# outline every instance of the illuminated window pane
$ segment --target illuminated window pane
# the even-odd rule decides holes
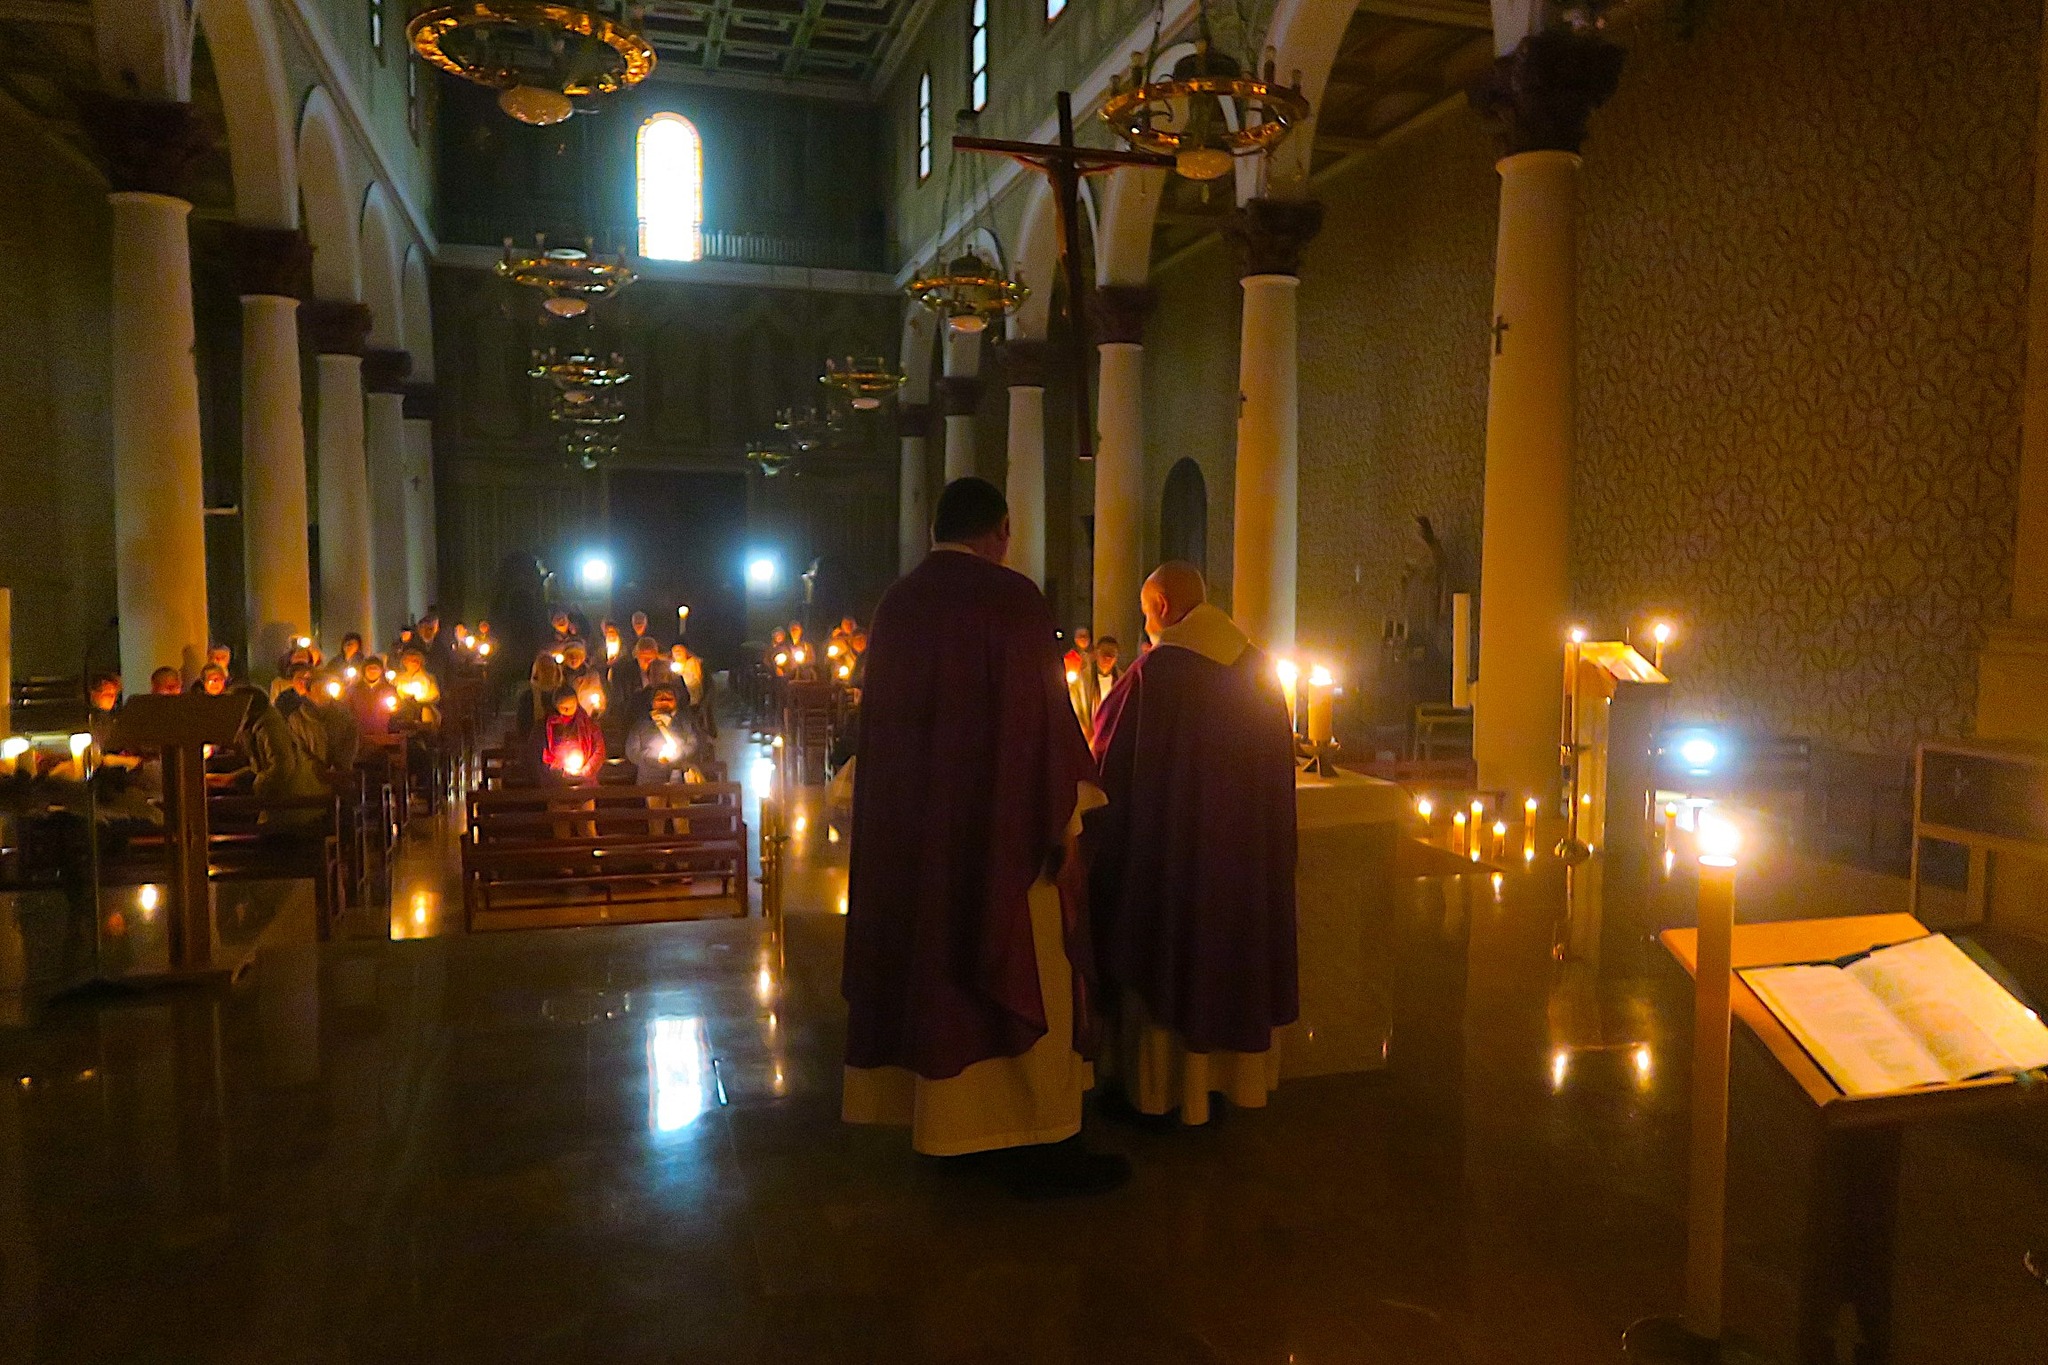
[[[918,176],[921,181],[932,173],[933,160],[932,80],[928,70],[920,78],[918,97],[918,150],[917,154]]]
[[[977,112],[986,107],[988,92],[988,27],[987,0],[975,0],[970,13],[969,52],[969,73],[970,107]]]
[[[1045,16],[1048,23],[1058,18],[1066,7],[1067,0],[1045,0]]]
[[[639,254],[648,258],[691,261],[702,258],[703,170],[701,139],[693,124],[679,114],[657,113],[643,123],[638,140],[638,182]]]

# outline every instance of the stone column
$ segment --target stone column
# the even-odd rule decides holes
[[[1009,398],[1006,493],[1012,526],[1008,565],[1029,577],[1043,589],[1045,580],[1046,502],[1046,467],[1044,397],[1048,344],[1042,339],[1012,339],[1005,344],[1003,361]]]
[[[318,387],[317,458],[321,633],[330,652],[338,648],[342,635],[352,630],[362,633],[370,653],[381,650],[384,640],[376,633],[372,576],[370,499],[365,449],[363,382],[363,353],[371,322],[368,307],[354,302],[317,300],[306,310],[317,357]]]
[[[1138,595],[1143,576],[1143,324],[1150,305],[1150,290],[1142,286],[1104,286],[1092,294],[1093,329],[1099,355],[1096,426],[1092,623],[1095,636],[1114,635],[1129,655],[1135,655],[1143,627]]]
[[[289,649],[293,639],[313,631],[308,494],[298,320],[300,301],[310,289],[311,245],[299,230],[242,226],[236,235],[243,308],[243,365],[242,390],[243,476],[242,510],[249,663],[260,675]]]
[[[122,675],[130,692],[145,692],[152,669],[174,663],[190,678],[203,661],[208,639],[203,473],[188,230],[189,200],[181,196],[190,168],[210,142],[203,119],[190,104],[110,99],[90,101],[80,110],[103,155],[112,189],[111,389],[116,577]]]
[[[1232,588],[1233,616],[1257,644],[1276,653],[1290,653],[1295,643],[1298,568],[1298,364],[1297,296],[1301,252],[1322,225],[1323,205],[1313,201],[1253,199],[1235,212],[1224,229],[1237,251],[1243,299],[1240,351],[1240,395],[1235,473]]]
[[[945,482],[977,473],[974,419],[978,408],[982,331],[958,332],[949,327],[945,333],[943,347],[943,376],[939,382],[945,420]]]
[[[1562,652],[1571,612],[1569,495],[1575,443],[1576,180],[1587,119],[1617,86],[1623,51],[1597,37],[1559,28],[1526,37],[1472,92],[1473,105],[1498,121],[1504,140],[1493,315],[1489,322],[1490,369],[1481,556],[1479,664],[1473,698],[1479,786],[1507,791],[1511,805],[1527,793],[1547,798],[1558,790]]]
[[[433,455],[434,386],[429,383],[411,382],[404,389],[405,514],[406,574],[408,600],[423,608],[438,604],[438,534]]]
[[[920,563],[930,547],[930,512],[928,504],[928,478],[927,449],[930,409],[926,404],[900,402],[897,414],[900,443],[899,516],[899,571],[906,574]]]
[[[370,545],[373,589],[373,617],[385,630],[394,630],[401,622],[410,621],[426,604],[414,599],[409,590],[406,503],[408,470],[405,444],[404,387],[412,364],[409,354],[403,350],[371,348],[364,353],[362,371],[365,394],[364,432],[371,521]]]

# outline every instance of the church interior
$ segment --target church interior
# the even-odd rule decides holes
[[[1614,1360],[1856,1365],[2040,1365],[2048,1349],[2048,669],[2048,273],[2048,6],[2014,0],[0,0],[0,421],[0,1362],[895,1362],[1042,1365],[1545,1365]],[[959,538],[934,530],[962,479],[1001,493],[1008,565],[1060,632],[1037,647],[1107,781],[1109,701],[1179,645],[1146,605],[1155,568],[1190,565],[1286,705],[1296,789],[1239,815],[1284,818],[1299,1010],[1273,1019],[1272,1078],[1251,1102],[1187,1094],[1176,1117],[1116,1110],[1105,1056],[1078,1139],[1128,1167],[1119,1189],[1045,1200],[853,1114],[864,830],[900,660],[967,646],[884,604]],[[1906,952],[1949,954],[1904,987]]]

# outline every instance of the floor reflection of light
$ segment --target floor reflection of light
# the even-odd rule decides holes
[[[654,1134],[676,1133],[694,1123],[706,1109],[710,1066],[703,1018],[697,1016],[652,1018],[647,1025],[647,1050],[650,1086],[649,1125]]]
[[[1491,885],[1493,900],[1498,904],[1503,900],[1504,880],[1504,874],[1497,871],[1491,875]]]
[[[1644,1042],[1633,1049],[1632,1057],[1635,1073],[1640,1084],[1647,1085],[1653,1077],[1653,1054],[1649,1045]]]
[[[756,980],[757,999],[765,1005],[775,997],[775,978],[772,969],[765,963],[758,968]]]
[[[844,916],[848,914],[849,910],[849,897],[847,893],[842,891],[838,897],[836,909],[839,915]]]
[[[1553,1092],[1561,1091],[1567,1079],[1571,1060],[1569,1050],[1562,1048],[1553,1050],[1550,1061],[1550,1086]]]
[[[772,1092],[779,1096],[786,1092],[786,1082],[784,1070],[778,1063],[773,1069],[772,1080]]]

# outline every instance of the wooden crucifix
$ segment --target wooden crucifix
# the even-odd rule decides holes
[[[1088,372],[1087,301],[1090,284],[1080,275],[1079,186],[1082,178],[1125,166],[1172,167],[1175,159],[1161,154],[1082,148],[1074,142],[1071,95],[1063,90],[1057,96],[1059,142],[1053,145],[956,135],[951,143],[955,150],[1005,155],[1047,176],[1054,188],[1060,273],[1065,285],[1074,400],[1072,417],[1078,458],[1085,461],[1093,458],[1093,433]]]

